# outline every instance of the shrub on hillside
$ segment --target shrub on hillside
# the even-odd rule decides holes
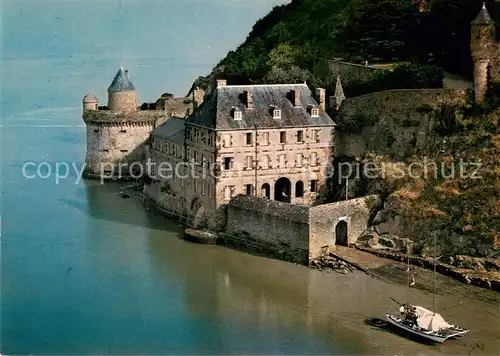
[[[344,91],[347,97],[352,97],[380,91],[398,89],[442,88],[444,75],[443,70],[437,66],[414,63],[400,65],[392,71],[375,71],[363,80],[355,81],[349,83],[345,86]]]

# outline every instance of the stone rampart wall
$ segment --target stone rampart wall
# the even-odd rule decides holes
[[[324,59],[319,61],[314,70],[315,74],[323,78],[327,78],[332,84],[339,74],[340,75],[343,85],[347,85],[352,82],[365,81],[370,80],[374,72],[388,69],[367,66],[335,60],[330,60]]]
[[[228,216],[226,228],[226,233],[230,240],[232,235],[236,239],[247,239],[254,243],[261,244],[266,247],[268,251],[273,249],[276,254],[282,253],[286,253],[293,256],[291,260],[302,263],[307,263],[309,235],[308,221],[309,209],[305,207],[273,201],[258,197],[238,195],[231,200],[228,206]]]
[[[347,238],[346,245],[354,244],[361,235],[367,228],[370,215],[370,202],[375,201],[378,196],[370,196],[316,206],[309,209],[309,262],[324,253],[334,249],[337,242],[336,226],[343,220],[347,225]]]
[[[344,100],[336,118],[337,125],[335,152],[335,156],[361,156],[368,151],[402,157],[413,154],[415,150],[426,145],[428,141],[434,139],[434,130],[439,123],[441,112],[445,106],[457,108],[464,107],[470,103],[470,92],[466,89],[409,89],[407,90],[391,90],[369,94]]]

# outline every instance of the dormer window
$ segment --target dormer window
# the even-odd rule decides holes
[[[281,110],[279,109],[274,109],[273,112],[273,118],[276,119],[281,119]]]
[[[312,108],[311,111],[311,115],[312,117],[316,117],[319,116],[319,109],[317,108]]]
[[[233,114],[234,120],[241,120],[242,118],[242,112],[240,110],[236,109]]]

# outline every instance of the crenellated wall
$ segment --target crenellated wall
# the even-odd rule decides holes
[[[344,100],[335,119],[338,125],[336,132],[335,155],[355,157],[361,156],[368,151],[402,157],[413,154],[417,149],[426,145],[435,135],[435,128],[439,123],[441,112],[444,108],[460,109],[471,103],[471,93],[466,89],[411,89],[407,90],[392,90],[373,93]]]

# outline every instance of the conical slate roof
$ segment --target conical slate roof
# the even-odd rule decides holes
[[[108,92],[114,92],[131,91],[135,91],[135,88],[130,79],[128,74],[128,70],[124,70],[123,66],[122,66],[117,73],[114,78],[113,81],[108,89]]]
[[[494,22],[493,21],[487,10],[484,1],[483,4],[482,8],[476,17],[472,22],[472,24],[479,25],[486,25],[491,24]]]

